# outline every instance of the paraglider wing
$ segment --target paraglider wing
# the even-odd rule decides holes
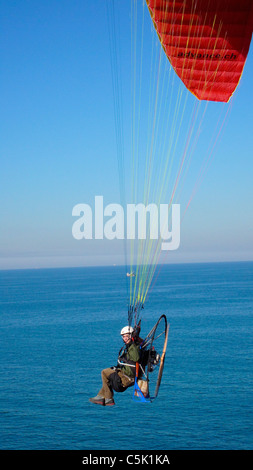
[[[177,74],[186,86],[198,99],[203,100],[227,102],[237,87],[244,67],[250,45],[253,26],[253,0],[146,0],[152,19],[162,45],[168,58]]]

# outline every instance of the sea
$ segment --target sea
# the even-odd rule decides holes
[[[115,395],[116,406],[104,407],[90,403],[89,398],[95,396],[101,387],[101,370],[116,365],[118,353],[122,345],[120,329],[127,324],[127,282],[125,266],[0,271],[0,449],[5,450],[191,450],[251,450],[253,446],[253,262],[163,265],[143,310],[141,336],[145,336],[161,314],[165,314],[170,325],[167,351],[163,376],[158,396],[152,403],[139,403],[133,400],[133,388]]]

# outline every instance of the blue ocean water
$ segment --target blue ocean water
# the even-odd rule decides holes
[[[144,310],[142,320],[142,336],[146,333],[162,313],[167,315],[170,325],[169,339],[163,378],[158,398],[151,404],[135,403],[132,398],[132,388],[115,396],[116,407],[102,407],[91,404],[88,399],[96,394],[101,385],[100,370],[116,364],[118,351],[121,347],[120,328],[127,323],[126,275],[123,267],[0,271],[0,449],[59,449],[102,450],[109,449],[148,450],[199,449],[253,449],[253,263],[190,264],[163,266]]]

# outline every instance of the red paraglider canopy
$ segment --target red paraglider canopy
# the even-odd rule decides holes
[[[227,102],[230,98],[237,86],[241,77],[250,45],[253,26],[253,0],[146,0],[155,27],[164,50],[174,69],[187,88],[200,100],[218,101]]]

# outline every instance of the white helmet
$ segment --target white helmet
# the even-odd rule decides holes
[[[122,328],[120,334],[123,335],[127,334],[131,334],[135,331],[134,330],[132,326],[124,326],[126,327]]]

